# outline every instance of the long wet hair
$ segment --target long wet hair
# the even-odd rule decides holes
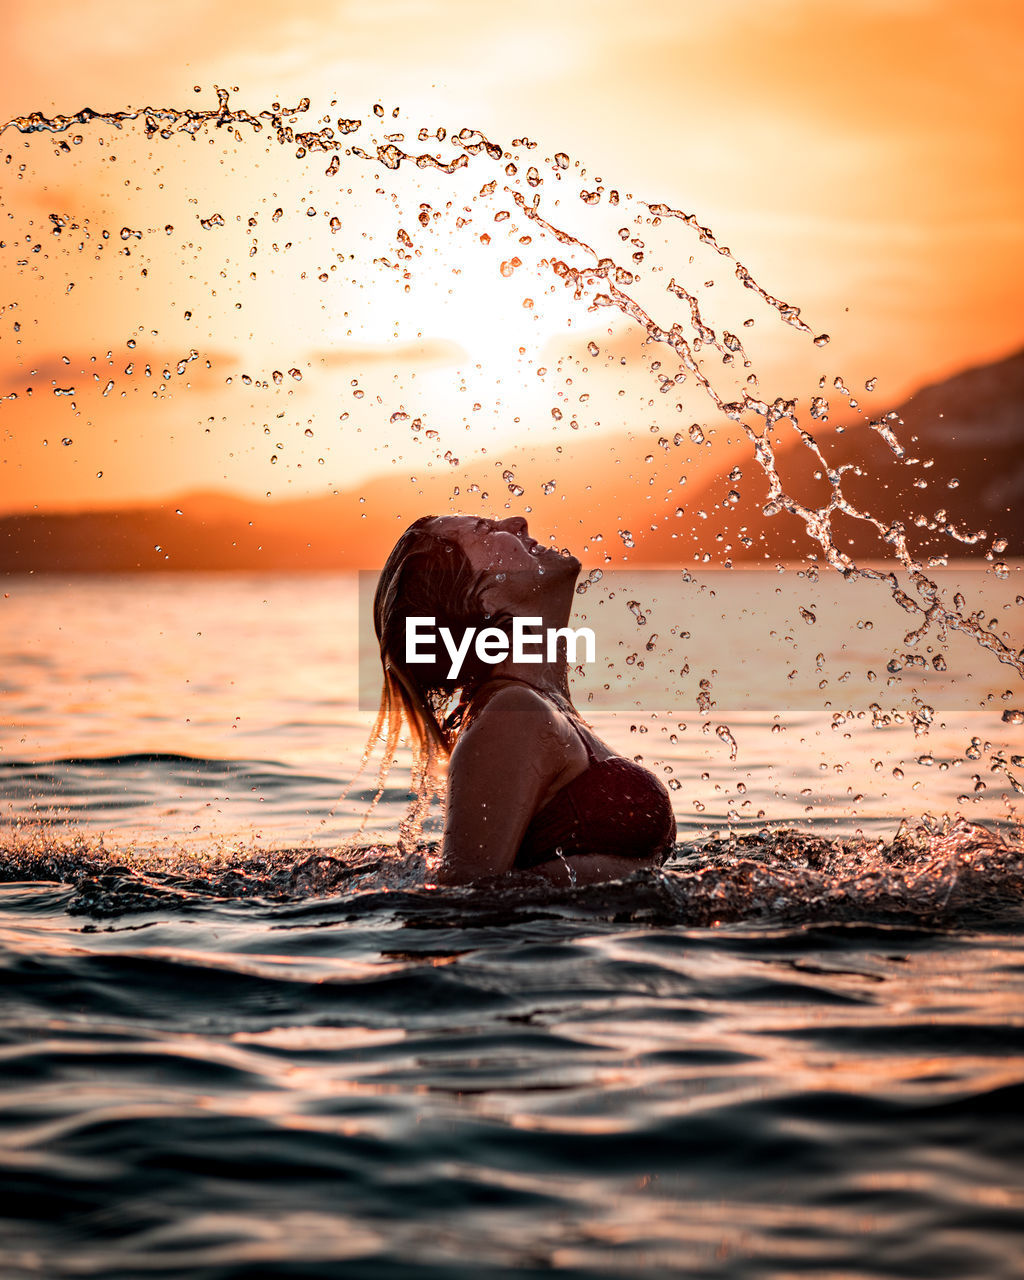
[[[450,659],[443,646],[437,646],[434,662],[410,664],[406,660],[406,624],[409,617],[430,617],[458,638],[467,627],[506,625],[506,617],[487,615],[480,597],[485,575],[474,569],[461,545],[429,529],[435,516],[424,516],[414,522],[399,538],[380,575],[374,599],[374,623],[383,671],[381,702],[368,747],[368,753],[377,741],[384,740],[384,753],[378,784],[378,797],[405,728],[413,749],[412,784],[416,797],[409,821],[420,824],[433,798],[442,796],[443,763],[450,755],[470,698],[487,671],[470,649],[457,678],[449,678]]]

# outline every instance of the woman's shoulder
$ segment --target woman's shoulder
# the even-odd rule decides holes
[[[499,787],[512,787],[516,779],[530,778],[539,788],[536,804],[543,804],[558,786],[586,768],[589,754],[568,713],[560,709],[550,697],[523,681],[495,682],[460,732],[451,757],[450,785],[456,777],[474,776],[481,769],[486,777],[495,772]]]
[[[490,682],[479,691],[470,705],[463,733],[477,737],[489,733],[507,732],[514,727],[535,733],[554,734],[557,738],[568,740],[573,734],[567,713],[559,708],[549,696],[524,681],[509,679]]]

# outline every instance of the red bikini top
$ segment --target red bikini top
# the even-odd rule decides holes
[[[597,760],[585,734],[577,729],[588,758],[587,768],[564,786],[531,818],[513,864],[514,869],[528,869],[557,857],[559,849],[564,856],[583,853],[608,854],[626,858],[664,860],[673,849],[676,833],[676,824],[668,791],[659,779],[641,764],[620,756]],[[513,677],[499,677],[503,681],[529,683]]]
[[[596,760],[588,741],[581,735],[589,760],[588,768],[560,789],[531,819],[513,864],[515,869],[528,869],[557,857],[559,849],[564,857],[582,853],[607,854],[628,858],[664,860],[672,850],[677,830],[668,790],[654,774],[636,762],[620,756]]]

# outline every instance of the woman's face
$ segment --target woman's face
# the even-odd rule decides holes
[[[446,516],[436,518],[431,527],[433,532],[461,546],[474,570],[488,579],[488,590],[493,597],[496,591],[503,605],[533,595],[547,585],[561,585],[570,577],[574,582],[581,565],[575,557],[564,556],[552,547],[542,545],[529,536],[527,521],[519,516],[498,520],[474,516]]]
[[[474,569],[480,572],[508,572],[523,571],[536,572],[538,568],[547,568],[556,562],[579,565],[572,557],[564,557],[552,547],[542,545],[530,536],[526,519],[518,516],[500,520],[467,515],[438,517],[431,526],[433,532],[461,546]]]

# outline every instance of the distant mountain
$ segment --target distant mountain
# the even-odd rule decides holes
[[[631,541],[642,555],[644,536],[685,498],[677,477],[685,469],[690,483],[706,484],[728,457],[743,457],[743,450],[723,442],[720,448],[688,463],[686,451],[666,440],[660,447],[653,437],[581,437],[563,449],[518,447],[504,451],[499,459],[472,459],[464,467],[426,467],[415,475],[378,476],[356,487],[321,497],[275,501],[196,493],[152,506],[100,512],[18,515],[0,519],[0,571],[270,570],[283,571],[380,567],[401,531],[419,515],[455,511],[479,511],[490,515],[527,514],[534,532],[580,551],[592,563],[603,563],[605,547],[621,562]]]
[[[913,551],[921,557],[944,555],[954,558],[984,555],[998,538],[1007,540],[1006,556],[1024,556],[1024,350],[1002,360],[964,371],[920,390],[895,409],[896,420],[886,422],[905,453],[899,458],[869,416],[852,416],[848,408],[837,424],[804,420],[832,471],[844,468],[841,484],[846,501],[887,525],[900,521]],[[711,551],[731,544],[733,560],[786,559],[804,555],[812,546],[800,521],[787,513],[766,517],[761,510],[768,493],[768,482],[752,458],[743,467],[743,482],[732,485],[721,468],[690,505],[707,512],[707,520],[684,520],[683,547]],[[820,461],[786,422],[773,435],[785,491],[808,507],[826,506],[831,492]],[[888,557],[889,547],[870,525],[837,512],[832,523],[837,546],[860,557]],[[671,548],[681,544],[663,530],[646,542],[645,553],[655,559],[672,559]],[[832,394],[831,411],[844,404],[842,397]]]
[[[528,514],[534,532],[573,548],[588,563],[602,563],[607,552],[615,563],[692,563],[696,560],[747,562],[799,558],[814,548],[798,520],[786,513],[764,516],[767,482],[739,429],[726,423],[703,442],[684,430],[671,438],[639,432],[506,449],[498,459],[478,458],[459,468],[426,467],[416,475],[387,475],[325,497],[277,501],[201,492],[145,508],[0,517],[0,572],[39,571],[267,570],[286,571],[379,567],[402,529],[424,512],[479,511],[489,515]],[[864,417],[808,423],[831,468],[845,467],[842,489],[848,500],[884,522],[902,521],[918,554],[983,555],[996,535],[1008,539],[1007,555],[1024,555],[1024,351],[922,389],[899,407],[893,427],[907,454],[899,459]],[[807,505],[822,505],[830,494],[818,460],[785,422],[772,435],[786,491]],[[888,549],[869,525],[836,515],[837,544],[859,556],[884,555]],[[962,543],[942,531],[951,526],[962,536],[985,530],[985,538]]]

